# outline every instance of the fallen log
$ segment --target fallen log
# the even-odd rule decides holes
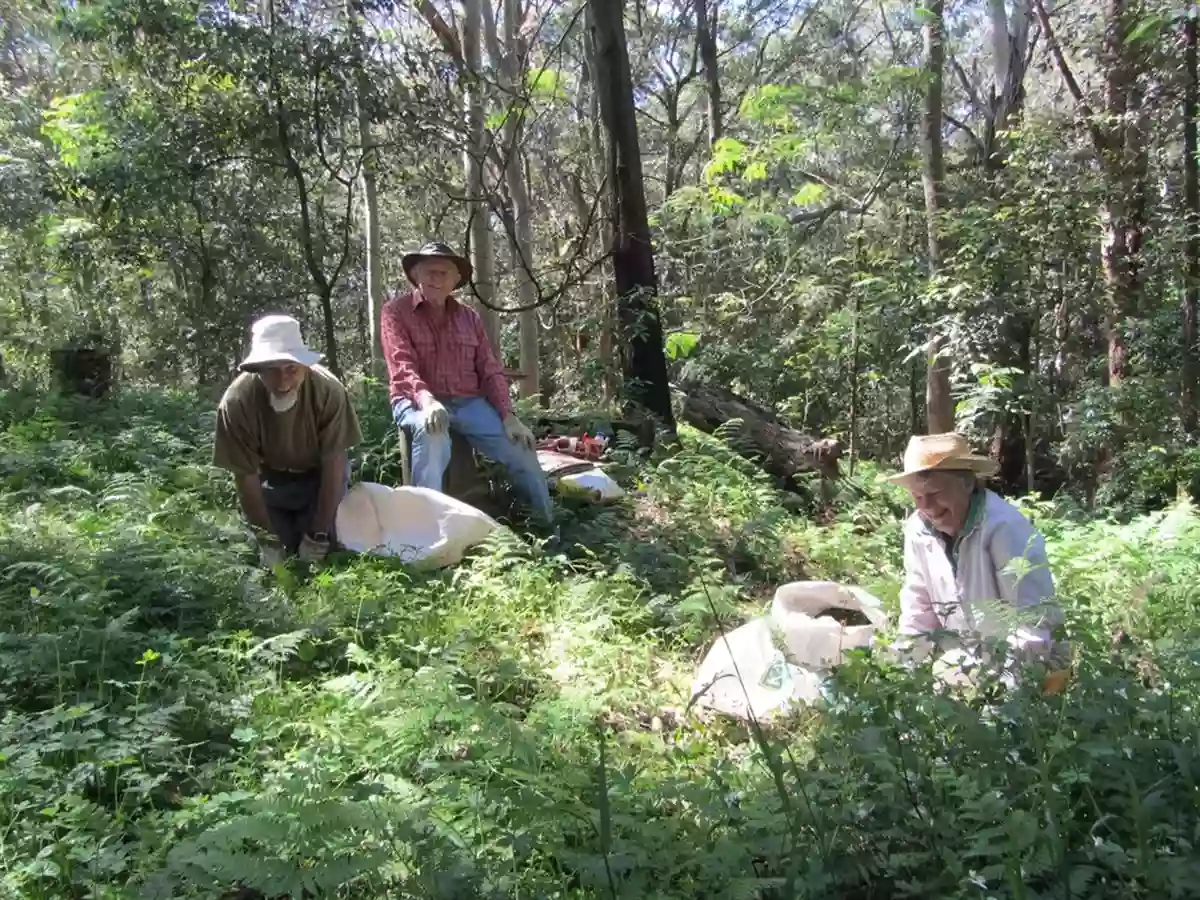
[[[842,454],[841,444],[834,438],[815,438],[789,427],[771,412],[723,387],[696,382],[679,385],[685,396],[680,417],[690,425],[711,434],[730,420],[742,420],[740,439],[750,445],[761,458],[761,464],[765,471],[786,481],[803,472],[816,472],[828,479],[840,477],[838,461]]]

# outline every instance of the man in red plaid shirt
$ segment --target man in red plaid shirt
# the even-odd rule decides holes
[[[415,289],[387,300],[381,312],[381,344],[388,368],[393,416],[398,426],[412,432],[412,478],[415,485],[441,491],[451,452],[450,428],[462,434],[477,451],[504,466],[510,478],[541,520],[551,520],[552,506],[545,476],[537,460],[532,432],[512,413],[508,382],[476,311],[455,299],[453,292],[471,279],[471,264],[442,242],[432,242],[402,258],[403,269]]]

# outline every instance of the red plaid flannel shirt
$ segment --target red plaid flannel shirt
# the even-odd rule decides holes
[[[508,381],[488,339],[479,314],[451,297],[446,300],[444,319],[437,325],[418,290],[388,299],[381,312],[381,343],[389,374],[389,392],[392,403],[401,398],[417,404],[419,394],[425,390],[438,399],[447,399],[483,396],[494,406],[503,419],[511,410]]]

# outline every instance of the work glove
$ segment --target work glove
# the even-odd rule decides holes
[[[257,540],[260,564],[264,568],[271,568],[284,562],[286,554],[285,549],[281,541],[275,535],[260,534]]]
[[[330,551],[330,544],[329,540],[319,541],[311,535],[306,534],[302,539],[298,549],[298,555],[301,561],[308,563],[315,563],[324,560]]]
[[[975,677],[980,667],[980,662],[976,655],[960,648],[954,648],[946,652],[932,664],[933,674],[936,680],[948,687],[959,687],[973,685],[975,681]]]
[[[534,449],[534,438],[532,433],[514,414],[510,413],[503,420],[504,431],[509,440],[531,451]]]
[[[426,432],[433,434],[441,433],[447,430],[449,421],[448,413],[444,405],[432,397],[423,409],[424,415],[424,427]]]

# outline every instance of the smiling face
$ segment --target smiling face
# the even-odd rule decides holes
[[[457,288],[460,278],[459,268],[449,259],[424,259],[413,266],[412,273],[414,279],[421,291],[424,298],[436,304],[441,302]]]
[[[933,472],[914,477],[908,487],[917,510],[924,520],[942,533],[952,537],[957,535],[965,525],[976,483],[975,476],[970,472],[949,471],[945,472]]]
[[[267,365],[258,370],[259,377],[270,393],[272,407],[278,412],[284,412],[294,405],[298,396],[299,389],[307,377],[309,369],[296,363],[281,362]]]

